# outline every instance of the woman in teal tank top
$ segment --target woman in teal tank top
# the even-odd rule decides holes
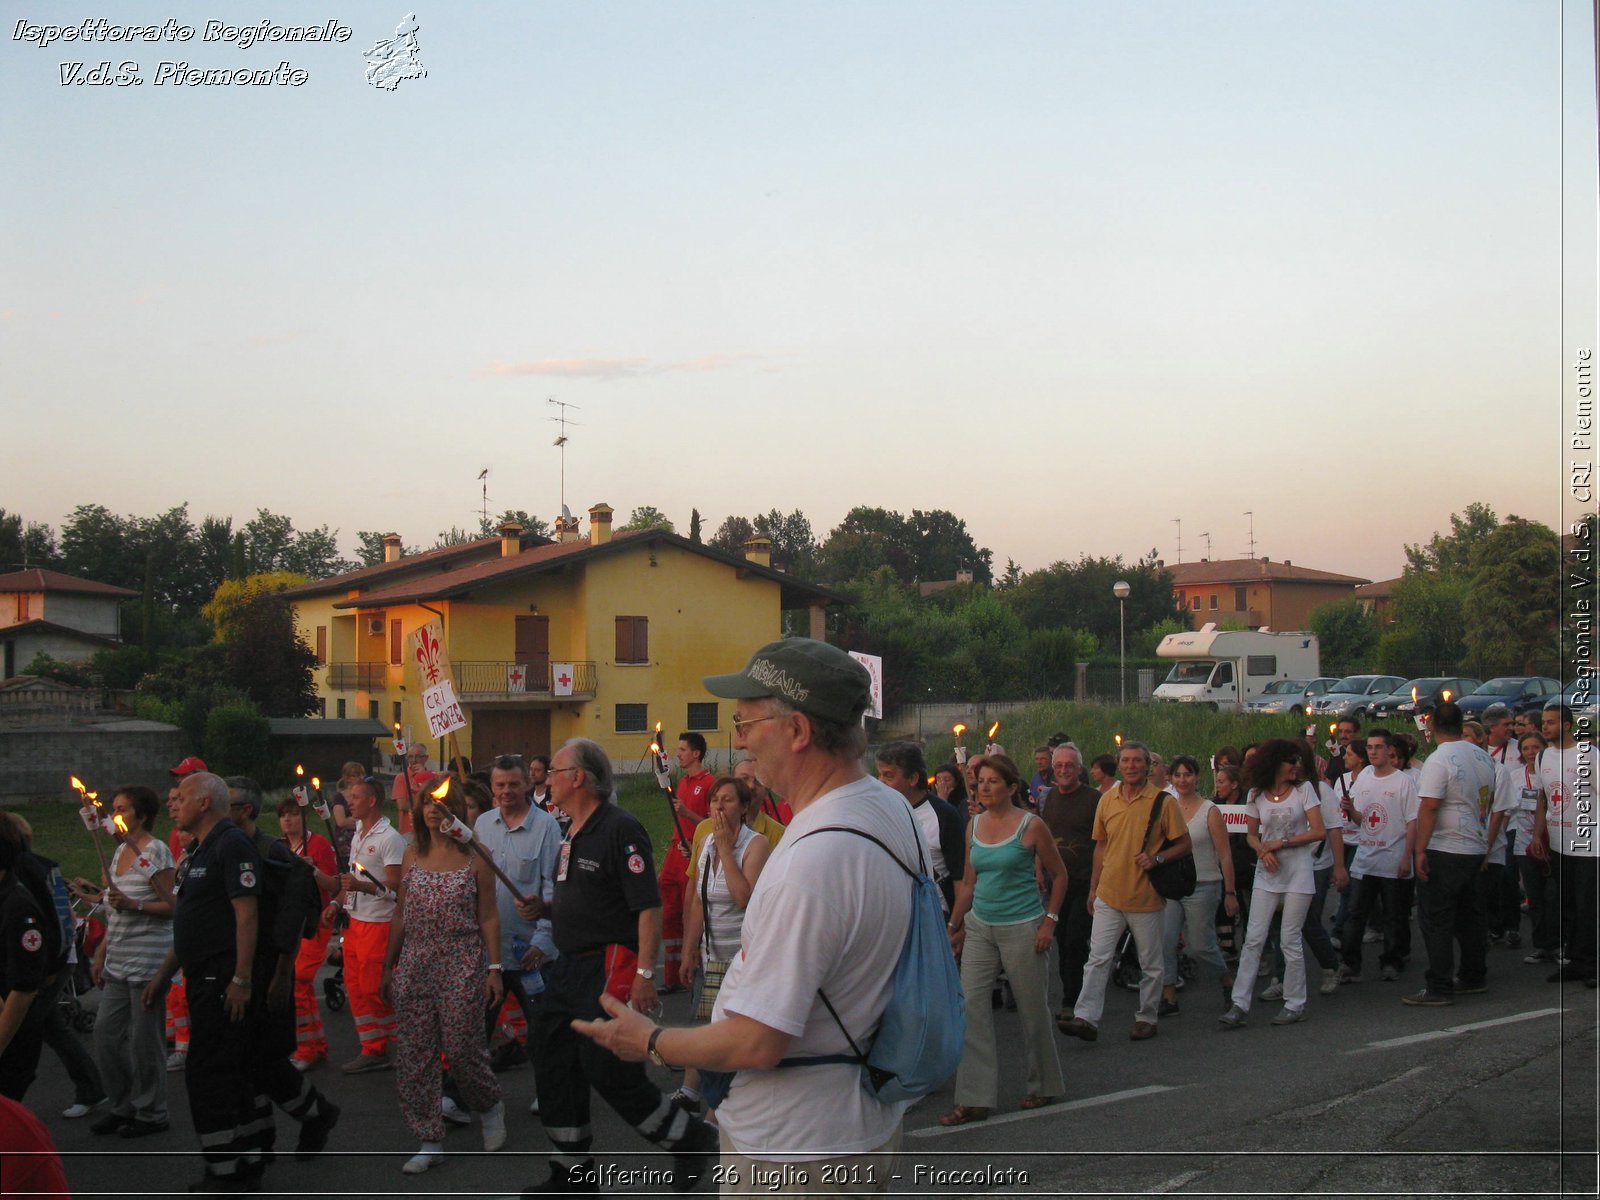
[[[978,813],[969,824],[966,874],[958,886],[949,925],[952,948],[959,958],[966,1001],[966,1042],[956,1082],[956,1107],[940,1121],[948,1127],[986,1119],[998,1101],[998,1081],[994,1018],[988,995],[1002,968],[1012,986],[1028,1049],[1028,1092],[1019,1105],[1028,1110],[1058,1100],[1064,1089],[1048,1001],[1048,958],[1068,883],[1063,861],[1046,825],[1017,804],[1023,786],[1019,771],[1008,757],[996,754],[976,760]],[[1049,901],[1042,901],[1036,879],[1036,864],[1050,880]]]

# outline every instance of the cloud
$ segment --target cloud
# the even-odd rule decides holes
[[[539,376],[574,379],[592,379],[605,382],[678,372],[705,372],[721,370],[763,357],[747,352],[723,353],[718,352],[687,360],[660,363],[643,357],[576,359],[548,359],[512,362],[494,361],[474,374],[497,376]]]

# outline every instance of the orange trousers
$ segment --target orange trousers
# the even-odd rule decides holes
[[[382,1001],[380,994],[383,963],[387,947],[390,927],[388,922],[369,922],[352,919],[344,935],[343,944],[345,981],[362,1055],[385,1054],[393,1048],[397,1021],[394,1010]]]
[[[185,979],[180,970],[176,975],[167,993],[166,1008],[166,1036],[173,1044],[174,1050],[185,1053],[189,1050],[190,1032],[190,1018]]]
[[[303,939],[294,969],[295,988],[296,1042],[295,1058],[306,1061],[327,1057],[328,1047],[315,985],[317,974],[325,960],[327,947],[332,931],[328,926],[321,925],[315,938]]]

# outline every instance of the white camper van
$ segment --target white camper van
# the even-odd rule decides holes
[[[1153,700],[1203,705],[1213,710],[1238,711],[1277,679],[1312,679],[1320,674],[1319,648],[1316,636],[1306,632],[1220,631],[1209,622],[1197,631],[1172,634],[1164,638],[1157,648],[1158,657],[1176,660],[1167,677],[1153,692]]]

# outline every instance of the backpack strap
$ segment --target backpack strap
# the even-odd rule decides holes
[[[1148,847],[1151,834],[1161,813],[1166,792],[1158,790],[1156,799],[1152,806],[1150,817],[1141,844],[1141,849]]]

